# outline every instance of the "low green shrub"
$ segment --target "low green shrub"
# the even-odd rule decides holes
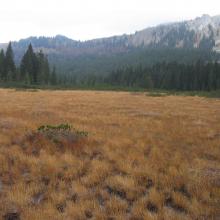
[[[61,124],[57,125],[43,125],[39,127],[38,128],[36,133],[35,131],[35,136],[40,139],[48,140],[54,144],[60,149],[74,149],[79,143],[83,142],[87,139],[88,135],[88,132],[75,129],[71,125],[67,124]]]
[[[51,131],[56,131],[54,130],[59,131],[70,131],[72,128],[72,126],[68,124],[61,124],[59,125],[54,125],[56,126],[52,125],[43,125],[39,127],[38,128],[37,130],[42,132]]]

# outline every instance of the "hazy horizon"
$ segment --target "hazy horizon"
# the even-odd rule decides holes
[[[188,0],[184,1],[180,1],[168,0],[169,1],[156,0],[152,2],[144,0],[130,1],[121,0],[121,1],[112,0],[111,2],[104,2],[100,0],[96,0],[92,1],[84,0],[74,2],[69,0],[57,0],[55,1],[49,0],[45,3],[43,0],[35,1],[22,0],[17,2],[10,0],[1,4],[0,13],[0,24],[2,31],[0,38],[0,43],[6,43],[10,41],[15,41],[32,36],[41,36],[52,37],[58,35],[63,35],[74,40],[78,40],[82,41],[113,36],[125,34],[131,34],[135,32],[149,27],[172,22],[180,22],[186,20],[194,19],[204,14],[208,14],[214,16],[219,14],[218,10],[220,3],[216,0],[211,0],[208,2],[193,1]]]

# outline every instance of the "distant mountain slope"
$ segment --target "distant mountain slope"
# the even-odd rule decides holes
[[[146,63],[156,62],[166,60],[165,57],[169,55],[169,60],[179,60],[187,57],[186,50],[191,50],[198,49],[208,53],[211,51],[215,51],[220,52],[220,16],[211,17],[208,15],[204,15],[193,20],[176,23],[165,24],[154,27],[147,28],[130,35],[125,34],[120,36],[116,36],[105,38],[91,40],[83,42],[73,40],[61,35],[58,35],[54,37],[31,37],[12,43],[13,49],[15,53],[15,59],[18,64],[29,43],[31,43],[36,51],[42,50],[43,52],[47,54],[51,63],[57,65],[59,70],[68,73],[78,73],[91,71],[92,72],[105,72],[105,69],[100,70],[103,65],[108,66],[107,71],[111,70],[116,65],[122,65],[128,63],[136,63],[140,60],[145,60]],[[166,50],[174,50],[172,49],[184,50],[184,55],[176,56],[176,53],[166,55]],[[8,44],[0,44],[0,47],[5,48]],[[153,49],[153,59],[150,53]],[[143,52],[143,50],[147,50],[147,52]],[[84,71],[86,67],[88,71]]]
[[[198,48],[209,49],[220,50],[220,16],[211,17],[208,15],[204,15],[200,17],[193,20],[177,23],[173,23],[165,25],[160,25],[156,27],[150,28],[137,32],[133,35],[130,36],[129,40],[130,44],[135,45],[133,46],[138,46],[142,45],[150,47],[158,47],[181,48]]]
[[[183,48],[198,48],[220,50],[220,16],[211,17],[208,15],[204,15],[193,20],[176,23],[166,24],[148,28],[142,30],[130,35],[114,36],[113,37],[96,39],[83,42],[73,40],[61,35],[58,35],[54,37],[32,37],[15,42],[13,42],[13,45],[16,50],[21,50],[26,47],[31,42],[36,49],[42,49],[48,53],[66,53],[74,55],[78,55],[84,53],[92,54],[93,53],[120,52],[126,51],[130,48],[137,47],[152,47]],[[5,47],[5,44],[0,46]]]

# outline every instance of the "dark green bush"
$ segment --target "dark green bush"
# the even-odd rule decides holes
[[[50,131],[56,131],[54,130],[59,131],[70,131],[72,128],[72,126],[68,124],[61,124],[59,125],[54,125],[56,126],[52,125],[43,125],[38,128],[38,131],[43,131],[41,132]]]
[[[61,124],[57,125],[43,125],[39,127],[38,127],[37,131],[41,133],[52,139],[57,137],[64,136],[68,137],[71,136],[75,136],[75,138],[83,137],[87,137],[88,136],[88,132],[84,131],[80,131],[72,127],[71,125],[67,124]]]

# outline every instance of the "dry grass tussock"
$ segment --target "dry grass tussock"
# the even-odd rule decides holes
[[[215,220],[220,219],[220,100],[195,97],[168,96],[158,97],[150,97],[142,93],[134,95],[127,92],[51,91],[28,92],[9,90],[0,90],[0,219],[20,220],[72,220],[95,219],[166,220],[211,219]],[[36,131],[38,127],[45,124],[57,125],[62,123],[68,123],[80,130],[89,132],[88,137],[77,139],[69,135],[57,142]]]

